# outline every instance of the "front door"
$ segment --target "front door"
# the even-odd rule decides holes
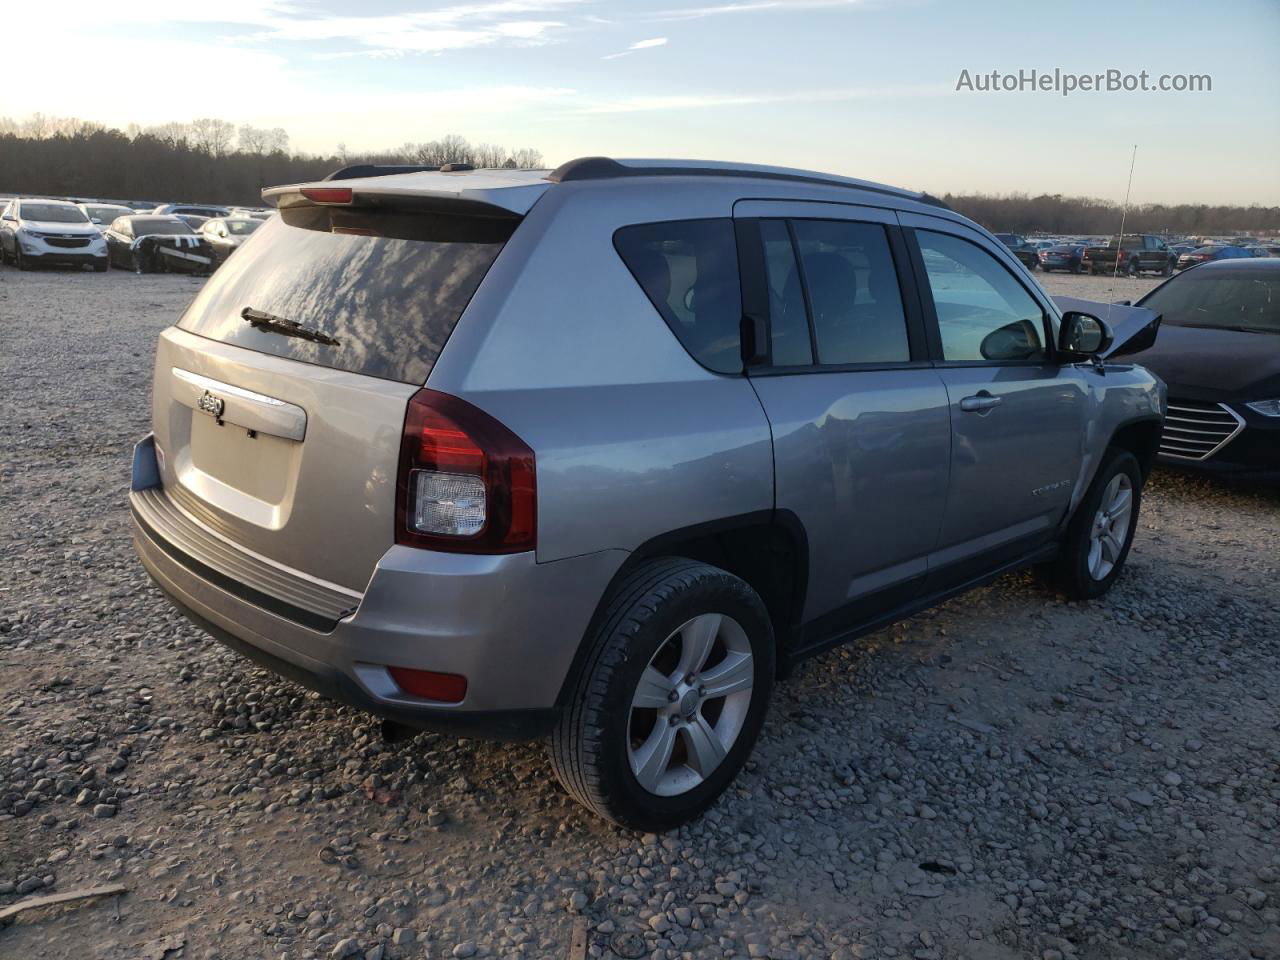
[[[1082,462],[1086,394],[1076,369],[1055,362],[1053,340],[1056,318],[1046,300],[1019,275],[1021,271],[974,230],[939,219],[912,215],[909,236],[919,271],[932,352],[949,399],[952,438],[950,490],[938,548],[930,560],[932,586],[943,586],[948,579],[963,580],[1021,555],[1052,538],[1069,505]]]

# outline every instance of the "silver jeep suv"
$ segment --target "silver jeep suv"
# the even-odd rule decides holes
[[[402,725],[500,737],[549,737],[551,762],[568,792],[599,814],[632,828],[669,829],[711,805],[744,763],[761,727],[773,683],[801,660],[1018,568],[1034,564],[1070,597],[1100,596],[1123,568],[1163,419],[1164,386],[1142,368],[1102,360],[1112,332],[1088,312],[1061,313],[1002,243],[927,195],[811,172],[742,165],[582,158],[551,172],[359,168],[263,193],[279,209],[207,283],[177,324],[160,335],[154,375],[154,432],[137,445],[130,496],[138,554],[162,590],[215,637],[275,671]]]

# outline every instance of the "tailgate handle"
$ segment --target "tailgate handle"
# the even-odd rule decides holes
[[[211,416],[217,421],[234,424],[248,430],[296,441],[303,441],[306,429],[306,412],[299,406],[176,367],[171,370],[173,379],[172,392],[174,399],[198,413]]]

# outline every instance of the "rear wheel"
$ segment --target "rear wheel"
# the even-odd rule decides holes
[[[712,804],[734,778],[752,749],[766,712],[774,674],[774,643],[769,619],[761,599],[745,582],[721,569],[689,560],[663,559],[643,564],[615,590],[590,638],[590,654],[550,744],[551,763],[565,790],[595,813],[625,827],[649,831],[664,831],[692,819]]]
[[[1135,259],[1128,262],[1127,275],[1132,278],[1138,277],[1140,272],[1138,261]]]
[[[1161,273],[1162,277],[1170,277],[1174,271],[1174,266],[1172,261],[1167,261]]]
[[[1130,550],[1140,508],[1143,478],[1137,459],[1128,451],[1112,450],[1104,460],[1068,527],[1058,558],[1041,571],[1047,581],[1072,599],[1091,599],[1106,593],[1120,574]]]

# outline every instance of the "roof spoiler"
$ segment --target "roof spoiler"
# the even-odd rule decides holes
[[[365,178],[423,172],[462,172],[476,169],[473,165],[464,163],[447,163],[443,165],[373,164],[366,163],[351,165],[337,170],[324,177],[325,181]]]

